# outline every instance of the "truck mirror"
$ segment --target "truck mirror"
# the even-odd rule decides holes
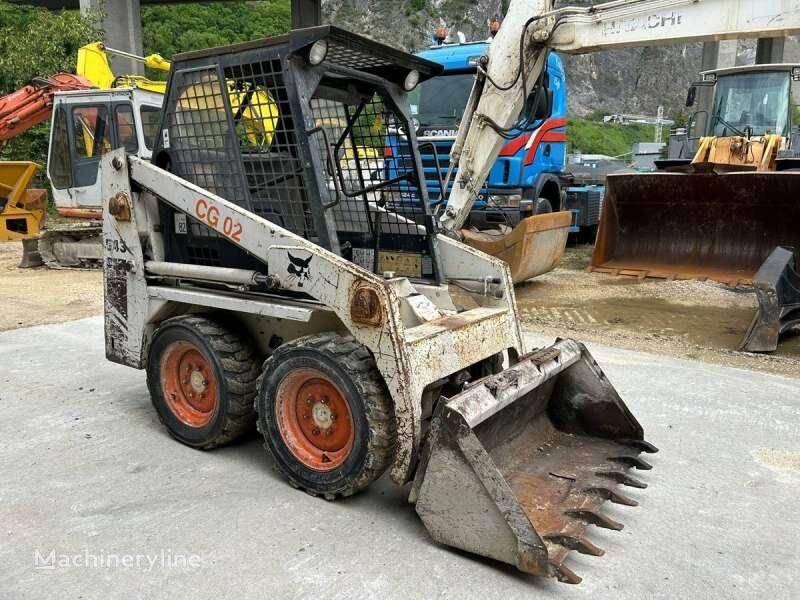
[[[687,94],[686,105],[687,108],[694,106],[696,98],[697,90],[697,86],[693,85],[689,87]]]

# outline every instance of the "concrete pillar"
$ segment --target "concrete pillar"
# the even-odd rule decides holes
[[[762,38],[757,40],[756,59],[756,64],[761,64],[782,63],[784,59],[784,38]]]
[[[718,43],[718,49],[717,68],[728,68],[736,66],[737,62],[736,62],[738,50],[738,40],[725,40]]]
[[[707,71],[716,69],[718,60],[719,50],[719,42],[704,42],[703,47],[701,65],[701,71]]]
[[[292,29],[296,29],[316,26],[322,24],[321,4],[321,0],[291,0],[291,25]]]
[[[140,0],[79,0],[81,12],[100,11],[103,16],[102,25],[105,35],[105,44],[109,47],[139,56],[143,56],[142,30],[140,10]],[[111,56],[112,71],[116,74],[144,74],[144,67],[141,62],[118,56]]]

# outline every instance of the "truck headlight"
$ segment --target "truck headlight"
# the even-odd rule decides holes
[[[521,195],[517,194],[512,194],[508,195],[489,195],[489,205],[500,208],[519,208],[521,201]]]

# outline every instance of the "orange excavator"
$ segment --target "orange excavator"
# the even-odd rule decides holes
[[[47,191],[42,189],[28,189],[28,185],[39,168],[36,163],[24,161],[2,161],[0,165],[0,241],[22,240],[25,249],[21,267],[33,266],[40,263],[36,250],[36,239],[43,224],[46,213]],[[64,73],[60,73],[46,78],[38,78],[20,89],[0,98],[0,145],[51,117],[54,93],[58,91],[86,90],[95,87],[89,80],[81,76]]]

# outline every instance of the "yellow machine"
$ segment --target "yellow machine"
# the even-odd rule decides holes
[[[41,189],[27,189],[28,183],[41,166],[33,162],[21,161],[6,161],[0,163],[0,241],[25,240],[38,234],[39,230],[45,219],[47,192]]]
[[[132,75],[126,75],[118,76],[113,73],[108,54],[122,56],[142,62],[148,68],[168,72],[171,63],[158,54],[152,54],[145,57],[141,57],[107,47],[101,42],[95,42],[84,46],[78,50],[77,65],[77,74],[84,77],[101,89],[108,89],[122,87],[130,87],[147,90],[163,94],[166,88],[166,81],[154,81],[142,76]]]

